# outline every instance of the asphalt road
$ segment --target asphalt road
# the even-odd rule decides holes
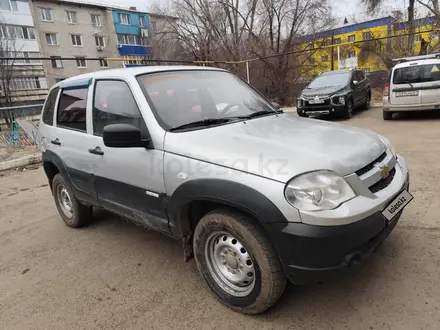
[[[100,212],[91,226],[77,230],[67,228],[60,220],[41,168],[15,173],[4,173],[0,180],[0,329],[157,329],[161,328],[224,329],[412,329],[440,329],[440,210],[439,188],[440,184],[440,115],[418,114],[387,122],[382,121],[380,109],[372,109],[358,115],[346,123],[373,129],[389,138],[400,154],[408,159],[411,172],[411,191],[415,199],[407,208],[396,229],[371,259],[361,267],[350,270],[339,278],[316,285],[301,287],[290,285],[277,305],[265,314],[256,316],[245,316],[231,311],[215,300],[199,277],[194,261],[184,264],[182,250],[178,243],[158,233],[141,229],[109,213]]]

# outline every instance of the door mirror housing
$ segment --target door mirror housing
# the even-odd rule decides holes
[[[151,143],[151,139],[142,139],[142,135],[140,130],[136,127],[132,125],[128,124],[112,124],[104,127],[103,132],[103,141],[105,146],[109,147],[118,148],[122,148],[143,147],[148,149],[152,149]]]
[[[275,102],[271,102],[272,106],[276,109],[279,110],[281,108],[280,104],[279,104]]]

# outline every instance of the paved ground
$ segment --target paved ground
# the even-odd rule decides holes
[[[179,244],[158,233],[141,230],[108,213],[100,213],[92,226],[79,230],[70,229],[63,225],[58,215],[41,169],[28,170],[20,173],[9,173],[0,178],[0,329],[156,329],[160,328],[247,329],[410,329],[440,329],[440,206],[438,188],[440,184],[440,116],[418,115],[388,122],[382,121],[380,108],[357,115],[349,123],[371,128],[387,136],[399,152],[409,160],[411,172],[411,185],[415,200],[407,209],[398,226],[386,242],[362,268],[352,270],[339,279],[319,285],[300,287],[289,286],[281,301],[266,314],[252,317],[231,312],[215,300],[199,278],[194,262],[184,263]]]

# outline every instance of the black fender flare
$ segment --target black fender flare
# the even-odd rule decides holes
[[[197,201],[215,202],[227,206],[235,208],[251,215],[256,218],[263,227],[268,223],[287,223],[286,218],[271,200],[258,191],[243,184],[227,180],[219,179],[195,179],[184,183],[177,188],[169,199],[168,206],[168,211],[170,220],[177,230],[177,234],[181,237],[187,236],[191,231],[190,219],[186,216],[185,211],[190,203]]]
[[[47,150],[42,153],[43,167],[50,184],[50,188],[52,189],[52,181],[54,174],[55,173],[51,173],[52,169],[51,168],[52,165],[56,167],[63,177],[72,187],[74,187],[73,183],[69,175],[66,167],[63,161],[56,154],[49,150]]]

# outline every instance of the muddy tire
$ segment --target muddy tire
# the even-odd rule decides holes
[[[73,192],[71,188],[60,174],[56,174],[53,179],[52,186],[52,190],[56,206],[61,217],[65,224],[70,227],[75,228],[81,227],[87,224],[91,221],[93,213],[92,207],[86,206],[80,203],[75,197]]]
[[[226,209],[217,209],[205,215],[198,223],[194,233],[193,246],[196,263],[204,281],[219,300],[233,310],[247,314],[257,314],[265,311],[277,301],[284,291],[286,284],[286,278],[276,251],[261,228],[256,224],[254,219],[237,211]]]

